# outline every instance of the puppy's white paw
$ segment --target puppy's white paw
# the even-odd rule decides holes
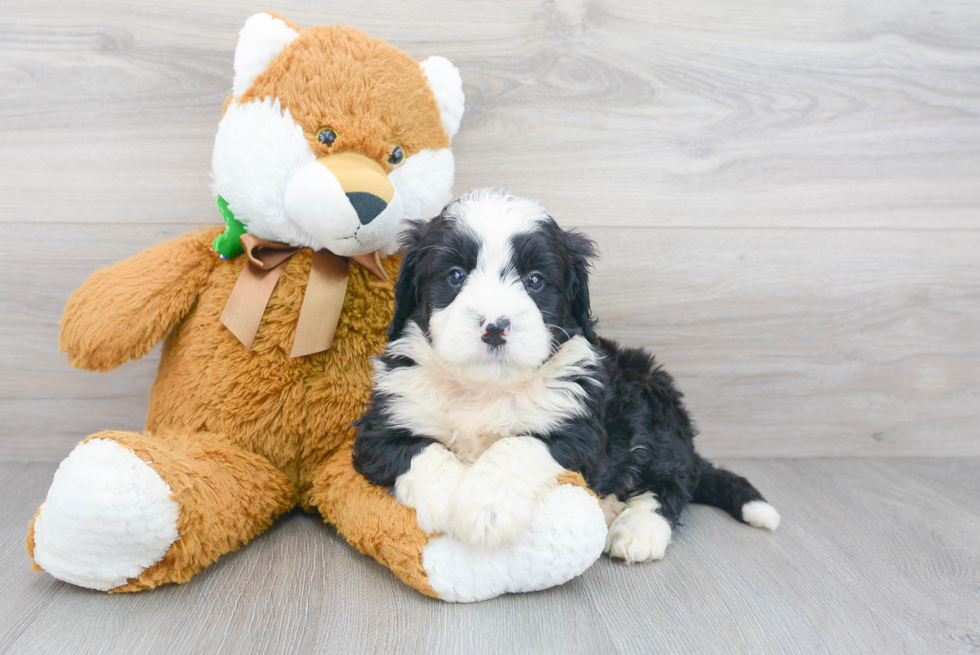
[[[611,494],[600,498],[600,507],[603,511],[607,527],[611,526],[615,519],[626,509],[626,504],[619,500],[617,494]]]
[[[450,512],[452,499],[467,467],[458,460],[456,456],[441,444],[432,444],[412,459],[409,471],[397,478],[394,488],[396,499],[399,503],[415,509],[418,526],[429,535],[447,532],[450,527]]]
[[[780,516],[776,509],[767,502],[759,500],[749,502],[743,505],[741,509],[742,518],[747,523],[755,527],[763,528],[774,532],[778,527],[780,523]]]
[[[629,501],[623,511],[613,522],[608,532],[605,550],[611,557],[623,560],[629,564],[646,561],[662,559],[671,538],[671,527],[667,520],[655,511],[660,505],[651,494],[644,494]]]
[[[545,486],[535,489],[518,482],[513,484],[508,480],[488,475],[466,477],[457,492],[452,511],[452,535],[475,548],[494,550],[513,542],[530,527],[534,509],[539,499],[550,488]]]
[[[528,437],[510,437],[500,440],[487,450],[465,474],[456,491],[451,510],[451,531],[456,538],[476,548],[493,550],[515,541],[525,533],[531,525],[534,509],[542,497],[555,485],[556,478],[565,470],[551,458],[545,445],[539,440]]]

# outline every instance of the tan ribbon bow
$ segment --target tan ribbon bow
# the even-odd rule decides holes
[[[267,304],[288,260],[301,249],[283,244],[267,241],[250,234],[243,234],[240,238],[247,260],[225,306],[220,320],[239,340],[247,348],[251,348]],[[313,253],[310,273],[297,324],[290,357],[294,358],[328,350],[332,345],[347,289],[349,267],[348,260],[324,249]],[[351,258],[381,279],[388,280],[378,252]]]

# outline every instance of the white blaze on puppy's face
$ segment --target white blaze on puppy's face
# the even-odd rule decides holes
[[[475,266],[469,271],[460,271],[465,277],[457,294],[448,306],[435,309],[429,318],[429,329],[434,349],[445,361],[459,366],[465,377],[481,381],[505,381],[529,377],[552,353],[552,335],[537,305],[530,295],[514,263],[513,241],[534,230],[538,223],[548,218],[543,208],[533,201],[497,193],[485,192],[467,196],[465,201],[446,213],[456,221],[456,228],[478,243],[478,254]]]

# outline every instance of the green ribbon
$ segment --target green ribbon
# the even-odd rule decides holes
[[[240,243],[240,236],[246,232],[243,223],[235,218],[224,198],[218,195],[216,199],[216,204],[226,225],[226,230],[213,241],[213,249],[224,258],[230,259],[242,254],[244,250]]]

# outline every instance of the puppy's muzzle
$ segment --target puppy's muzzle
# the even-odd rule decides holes
[[[506,332],[510,326],[510,321],[506,318],[502,317],[493,322],[485,323],[483,327],[484,333],[481,338],[487,344],[493,346],[499,346],[506,343]]]
[[[393,198],[395,190],[381,165],[368,157],[352,152],[346,152],[319,158],[317,161],[328,169],[339,182],[348,200],[355,211],[361,224],[367,225],[383,212]]]

